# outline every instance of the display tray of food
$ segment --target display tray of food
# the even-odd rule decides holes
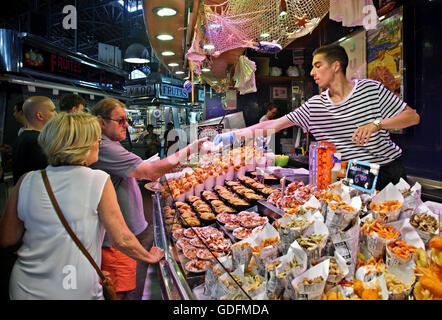
[[[265,198],[265,197],[259,194],[253,190],[241,184],[239,185],[229,186],[228,188],[233,192],[237,194],[237,195],[245,200],[249,203],[253,205],[257,203],[257,201],[266,199]]]
[[[188,227],[197,226],[201,226],[202,222],[197,214],[189,204],[185,202],[180,201],[176,201],[175,204],[178,215],[181,221],[183,226]]]
[[[263,183],[269,185],[278,185],[280,182],[280,180],[276,175],[272,174],[264,173],[263,178]],[[246,176],[248,176],[254,179],[257,178],[258,173],[256,172],[258,171],[247,171],[246,174]]]
[[[244,186],[248,187],[253,190],[262,195],[266,198],[272,194],[273,193],[280,191],[278,188],[266,185],[265,183],[261,183],[254,179],[250,177],[246,176],[239,176],[238,179]]]
[[[235,213],[238,211],[237,210],[225,204],[225,202],[221,200],[220,199],[216,193],[212,191],[211,191],[206,190],[201,193],[201,199],[202,199],[208,203],[211,207],[215,215],[222,213]]]
[[[215,224],[199,227],[180,228],[172,232],[172,237],[176,250],[176,257],[181,266],[187,273],[191,277],[197,274],[203,274],[206,270],[206,266],[207,262],[220,258],[229,254],[232,243],[232,240],[220,229],[218,224],[214,223]]]
[[[209,224],[215,222],[216,217],[210,205],[199,197],[195,196],[191,196],[193,197],[188,201],[193,209],[196,213],[200,220],[206,224]]]
[[[222,230],[235,242],[245,239],[254,233],[260,232],[263,228],[266,223],[272,223],[275,219],[272,217],[268,217],[262,214],[258,213],[258,206],[254,206],[244,211],[242,211],[236,214],[230,214],[226,213],[217,215],[216,220]]]
[[[216,186],[213,188],[220,200],[224,201],[227,205],[237,210],[238,211],[245,210],[251,207],[253,205],[237,195],[224,186]]]

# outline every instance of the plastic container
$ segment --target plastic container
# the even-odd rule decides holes
[[[276,156],[275,157],[275,165],[278,166],[283,167],[287,166],[289,160],[289,156],[283,155],[278,155]]]
[[[333,155],[332,153],[333,161],[334,165],[332,169],[332,174],[331,183],[335,183],[337,180],[337,176],[339,172],[341,169],[341,154],[339,153],[334,153]]]
[[[336,149],[333,143],[330,143],[326,141],[321,141],[317,142],[311,142],[309,149],[309,184],[313,185],[318,189],[326,189],[331,182],[332,179],[331,174],[332,167],[333,167],[331,154],[336,152]]]
[[[256,169],[256,179],[259,183],[263,183],[264,181],[264,170],[262,168],[258,167]]]
[[[346,177],[347,167],[347,161],[341,161],[341,168],[337,175],[337,179],[344,179]]]

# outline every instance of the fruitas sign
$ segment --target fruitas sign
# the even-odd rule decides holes
[[[160,84],[160,98],[173,98],[188,99],[188,92],[183,88],[178,87],[165,84]]]

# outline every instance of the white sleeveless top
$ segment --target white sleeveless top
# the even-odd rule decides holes
[[[18,251],[18,258],[13,268],[10,280],[9,290],[11,299],[53,299],[62,300],[79,299],[83,300],[98,299],[103,299],[102,290],[97,273],[90,263],[73,241],[60,221],[46,191],[40,171],[33,171],[28,173],[23,180],[19,191],[17,212],[20,220],[24,222],[23,244]],[[81,166],[62,166],[56,167],[48,166],[46,170],[53,192],[66,219],[74,232],[94,259],[98,266],[101,266],[101,250],[104,233],[97,211],[105,183],[109,175],[103,171]]]

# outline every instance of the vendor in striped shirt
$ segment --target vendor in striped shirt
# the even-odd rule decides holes
[[[407,180],[404,168],[400,159],[403,150],[390,139],[389,129],[402,129],[418,124],[420,120],[419,115],[403,101],[379,82],[370,79],[356,80],[347,80],[346,73],[348,58],[345,49],[338,45],[331,45],[318,48],[313,53],[312,69],[310,74],[318,86],[327,89],[319,95],[314,96],[301,106],[288,114],[277,119],[267,121],[245,128],[218,135],[214,140],[215,144],[225,141],[233,142],[235,138],[247,137],[253,134],[267,135],[267,130],[273,130],[277,132],[294,125],[300,126],[306,132],[310,132],[317,141],[326,141],[334,143],[337,152],[342,153],[342,160],[346,161],[354,159],[375,163],[381,166],[377,182],[376,189],[381,190],[390,182],[397,183],[401,177]]]

